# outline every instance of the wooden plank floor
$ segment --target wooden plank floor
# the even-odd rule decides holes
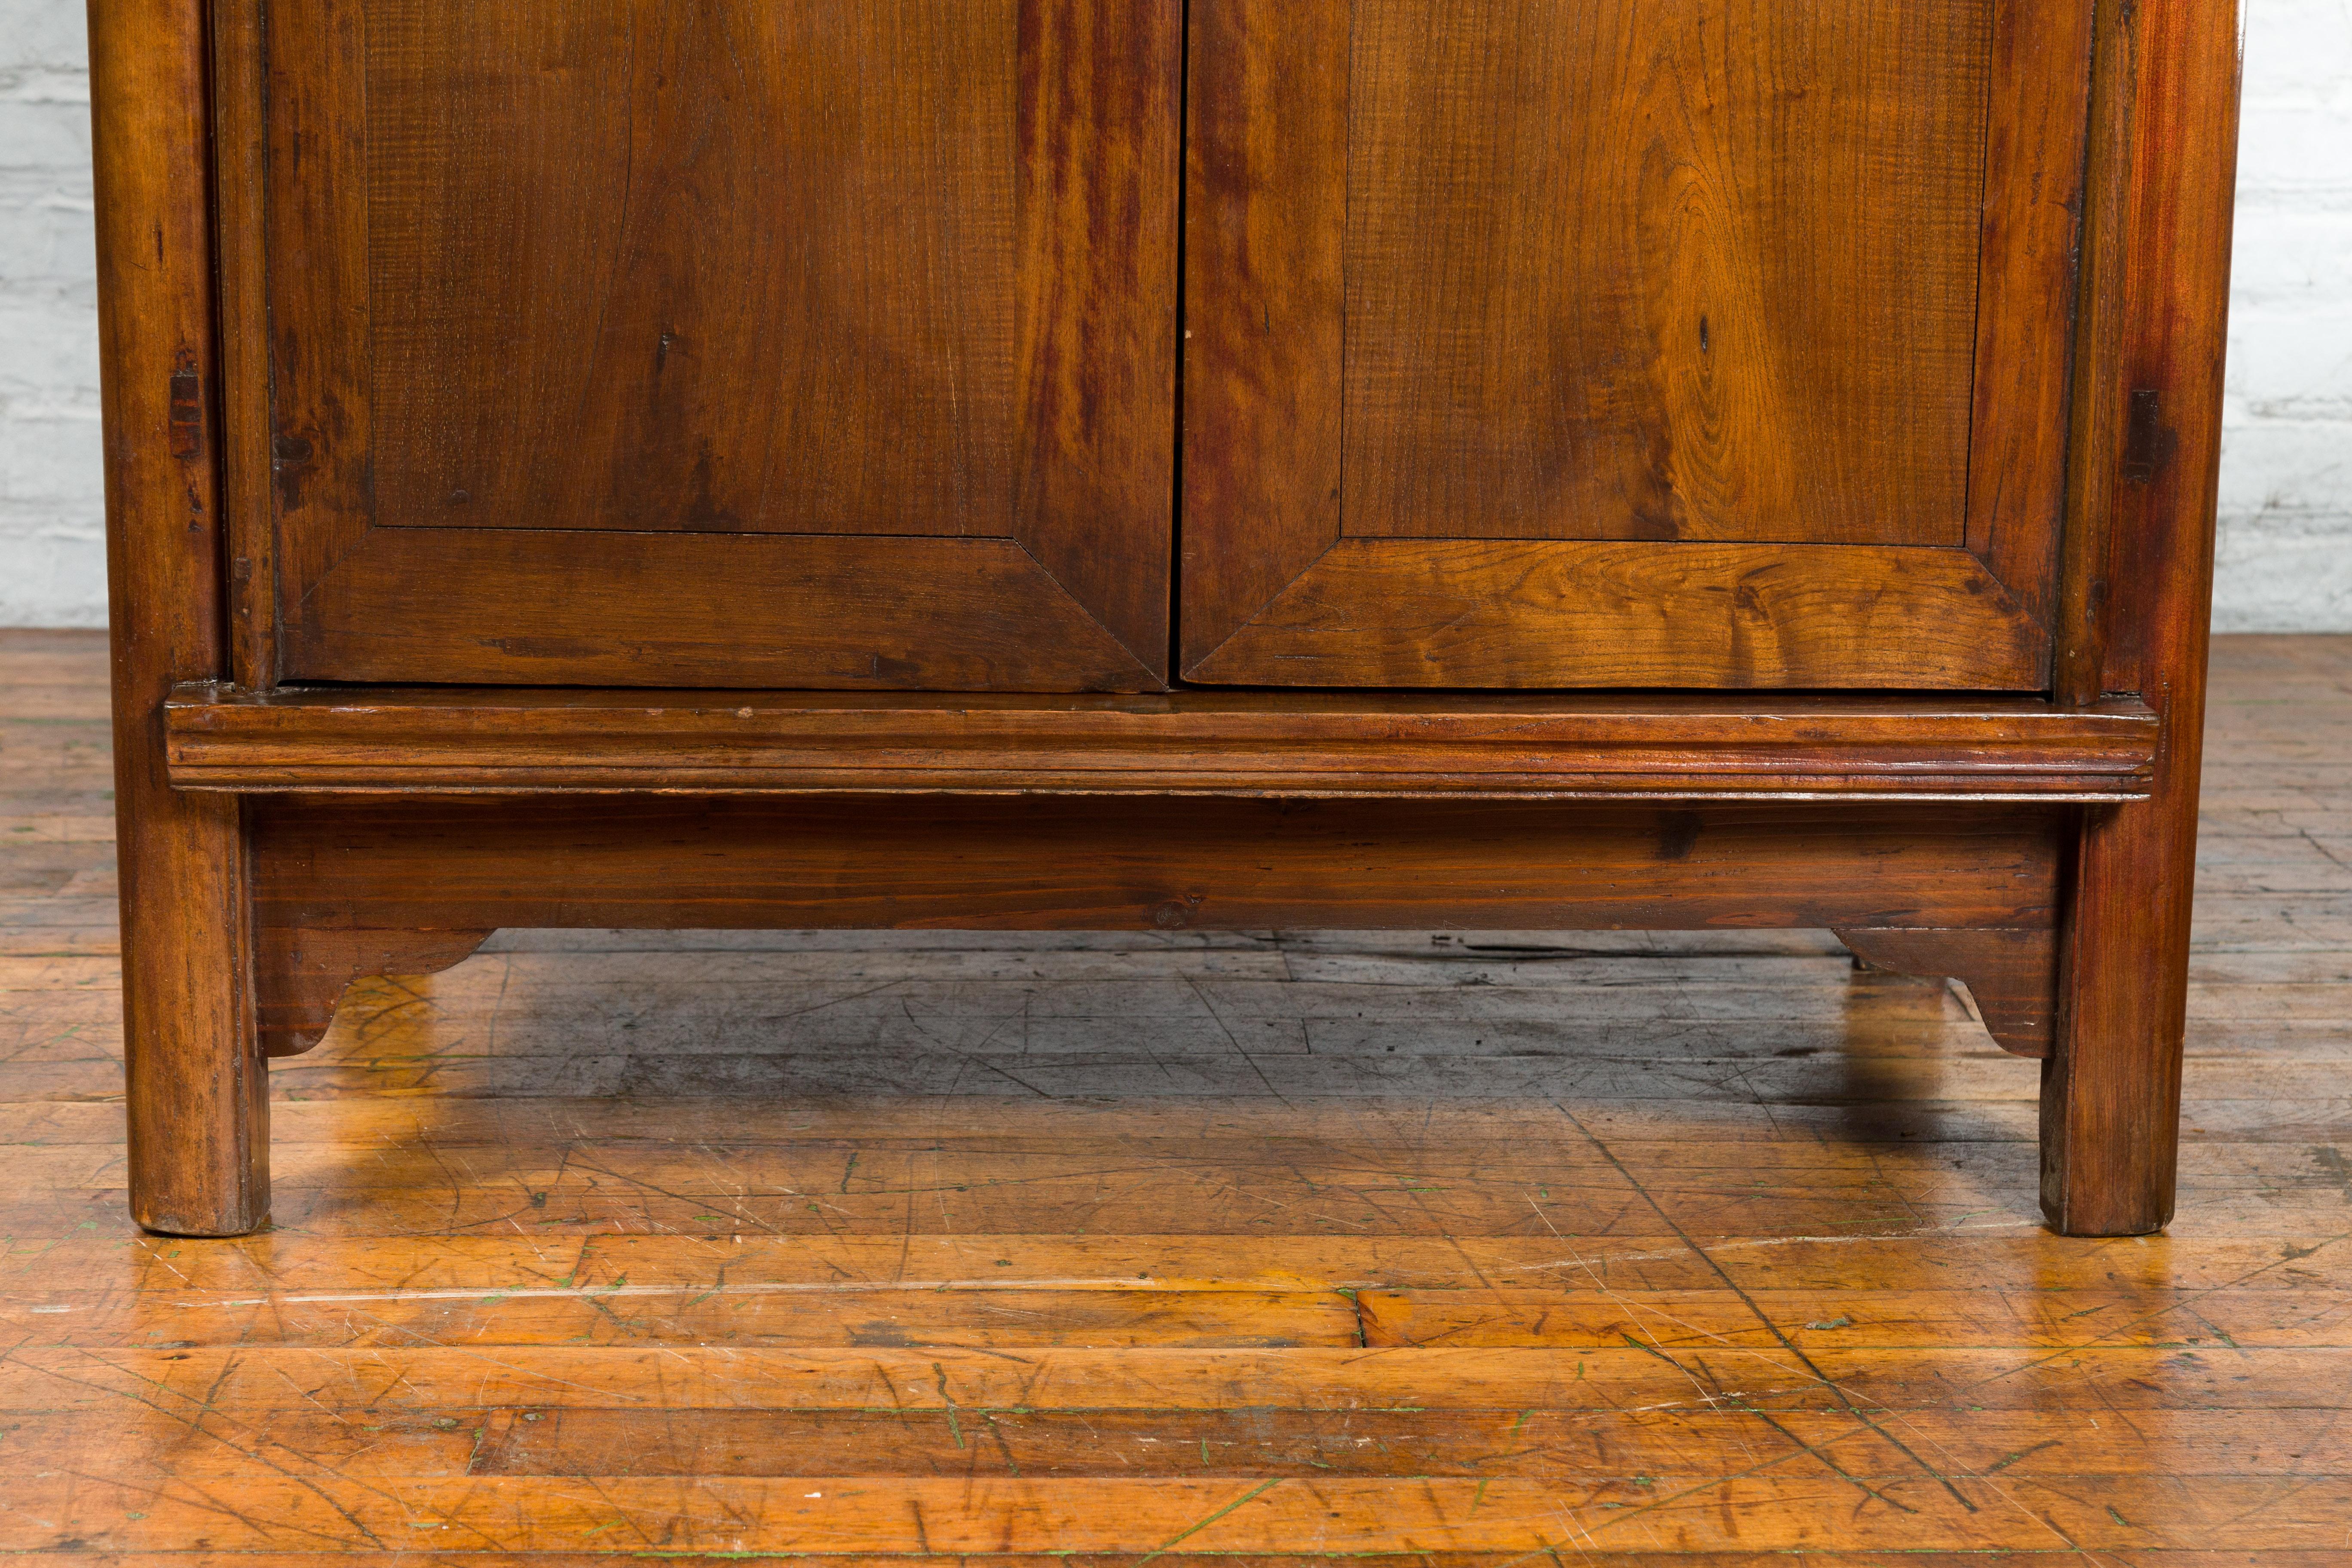
[[[1401,1563],[1958,1568],[1995,1552],[2131,1568],[2352,1565],[2352,638],[2223,639],[2218,649],[2180,1220],[2165,1238],[2071,1243],[2036,1224],[2033,1065],[2000,1055],[1942,987],[1852,969],[1829,936],[743,937],[515,932],[444,976],[366,986],[320,1051],[276,1068],[277,1228],[232,1243],[143,1238],[125,1221],[102,647],[81,634],[0,634],[0,1551],[264,1568],[362,1561],[506,1565],[773,1555],[1234,1564],[1337,1555]]]

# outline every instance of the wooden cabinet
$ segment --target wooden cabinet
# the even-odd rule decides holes
[[[1830,925],[1886,965],[1965,979],[1999,1042],[2044,1064],[2046,1209],[2071,1234],[2148,1231],[2169,1215],[2236,87],[2231,0],[97,0],[94,30],[135,1213],[161,1231],[236,1232],[267,1213],[266,1059],[315,1041],[352,977],[454,963],[498,925],[1462,926]]]

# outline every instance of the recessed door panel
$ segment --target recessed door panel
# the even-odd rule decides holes
[[[1199,681],[1280,684],[2036,687],[2044,681],[2062,484],[2066,348],[2089,7],[1975,0],[1195,0],[1192,85],[1183,673]]]
[[[1176,7],[1079,0],[272,0],[268,8],[268,251],[278,668],[289,679],[1038,689],[1149,689],[1165,679],[1173,464],[1180,21]]]

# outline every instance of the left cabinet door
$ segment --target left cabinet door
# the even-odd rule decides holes
[[[1062,690],[1150,690],[1165,682],[1170,584],[1181,5],[1173,0],[226,0],[225,47],[257,51],[222,70],[224,244],[252,285],[224,311],[246,376],[247,496],[236,519],[252,679]]]

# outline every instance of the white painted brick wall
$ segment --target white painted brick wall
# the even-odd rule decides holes
[[[0,0],[0,625],[96,626],[105,621],[105,605],[92,216],[83,0]]]
[[[2352,0],[2250,0],[2221,510],[2215,625],[2222,630],[2352,630]]]
[[[2352,630],[2352,0],[2251,0],[2216,623],[2221,629]],[[99,625],[105,618],[83,0],[0,0],[0,625]]]

